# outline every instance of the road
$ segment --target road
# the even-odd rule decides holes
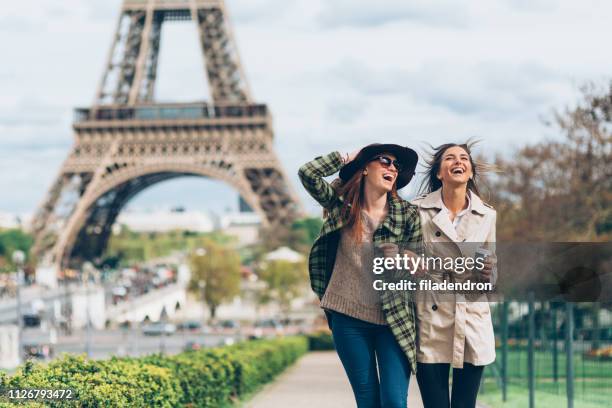
[[[163,349],[165,353],[174,354],[182,351],[186,343],[195,342],[205,347],[212,347],[224,344],[229,341],[238,339],[237,335],[208,334],[198,333],[180,332],[167,336],[145,336],[138,328],[129,331],[115,330],[92,331],[91,355],[92,359],[105,359],[111,356],[141,356],[159,352]],[[85,331],[78,331],[69,336],[59,336],[54,348],[56,357],[63,353],[81,354],[86,352],[86,336]]]
[[[24,287],[21,290],[22,305],[23,311],[28,310],[31,302],[36,299],[41,299],[47,302],[51,302],[57,299],[61,300],[65,298],[65,289],[62,288],[49,290],[37,285],[30,286]],[[0,300],[0,324],[5,323],[14,323],[16,320],[16,299],[9,297],[2,297]]]

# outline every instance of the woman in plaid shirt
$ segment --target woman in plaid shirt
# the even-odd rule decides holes
[[[336,152],[315,159],[300,167],[299,176],[308,193],[325,209],[325,219],[319,236],[313,245],[309,259],[309,271],[312,288],[318,296],[326,313],[336,348],[352,387],[358,407],[406,407],[408,382],[411,372],[416,372],[416,334],[413,304],[409,292],[375,291],[372,284],[375,276],[372,272],[373,248],[386,246],[385,255],[397,250],[397,244],[421,245],[422,237],[417,208],[397,196],[397,190],[407,185],[414,175],[418,157],[412,149],[390,144],[372,144],[353,154],[344,156]],[[340,184],[334,187],[323,178],[339,172]]]

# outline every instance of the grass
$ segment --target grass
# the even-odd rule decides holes
[[[612,380],[612,361],[585,360],[579,353],[574,353],[573,360],[575,376],[577,379],[581,377],[588,378],[606,378]],[[508,373],[509,377],[520,378],[528,378],[528,354],[526,350],[509,350],[508,357]],[[553,355],[551,351],[538,351],[534,352],[536,377],[553,378]],[[561,350],[558,355],[558,378],[565,377],[566,367],[566,356]],[[498,349],[498,362],[501,354]]]
[[[580,354],[574,353],[574,395],[575,407],[597,408],[610,406],[612,399],[612,361],[604,361],[584,360]],[[501,390],[496,382],[493,367],[488,367],[485,373],[484,393],[482,397],[482,401],[493,407],[523,407],[528,406],[528,356],[526,350],[508,350],[508,402],[502,403],[501,399]],[[558,408],[566,406],[566,385],[565,381],[566,365],[566,359],[563,352],[559,352],[557,365],[558,369],[557,382],[553,376],[553,357],[552,352],[536,351],[534,355],[535,359],[535,395],[537,407],[551,407]],[[499,350],[497,364],[501,362]]]
[[[478,397],[478,401],[483,403],[492,408],[523,408],[528,407],[529,402],[527,388],[513,385],[508,386],[507,401],[503,403],[500,390],[493,392],[481,392]],[[567,401],[564,395],[558,395],[541,392],[536,392],[535,399],[535,406],[538,408],[562,408],[567,406]],[[602,403],[598,403],[575,400],[574,408],[600,408],[609,406],[609,399]]]

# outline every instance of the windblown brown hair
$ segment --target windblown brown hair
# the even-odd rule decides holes
[[[343,198],[343,203],[340,214],[346,226],[350,231],[350,235],[356,243],[361,243],[363,236],[363,226],[361,212],[363,208],[365,181],[365,177],[363,174],[364,167],[353,175],[347,182],[338,184],[335,188],[338,195]],[[392,189],[388,194],[388,199],[393,198],[398,198],[395,182]]]

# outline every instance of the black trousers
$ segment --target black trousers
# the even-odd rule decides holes
[[[484,366],[475,366],[466,362],[463,369],[453,368],[453,381],[451,394],[449,397],[449,376],[450,364],[444,363],[418,363],[417,372],[417,379],[423,402],[425,408],[475,408],[476,401]]]

